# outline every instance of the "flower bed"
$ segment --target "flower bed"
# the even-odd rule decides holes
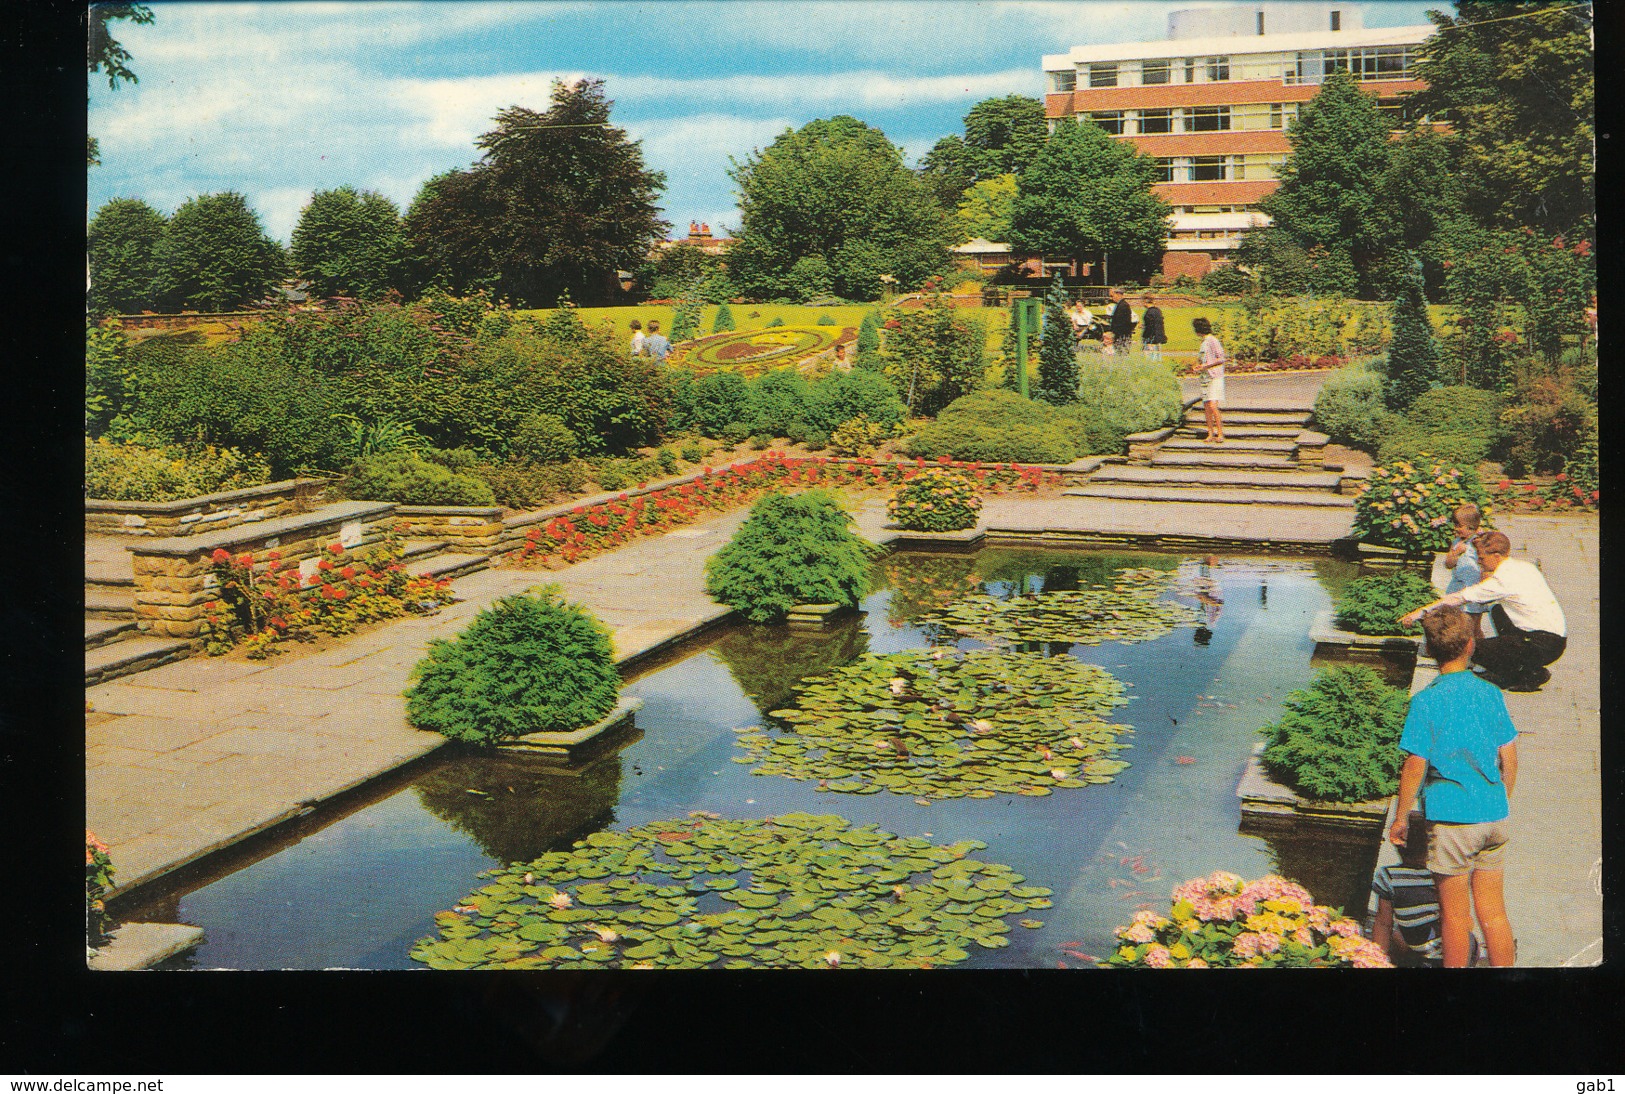
[[[1550,479],[1532,479],[1522,480],[1502,479],[1488,487],[1488,493],[1495,507],[1505,512],[1540,512],[1595,511],[1599,506],[1600,490],[1594,489],[1588,490],[1570,480],[1566,474],[1560,473]]]
[[[289,638],[307,642],[320,635],[350,634],[358,625],[411,613],[428,613],[453,600],[448,581],[409,574],[399,561],[403,551],[398,535],[392,534],[368,551],[348,556],[341,543],[332,543],[313,567],[285,565],[278,550],[270,550],[261,559],[250,553],[235,555],[218,548],[212,556],[220,596],[204,605],[207,612],[201,634],[206,652],[217,657],[240,645],[251,659],[262,659],[277,651],[275,643]]]
[[[850,328],[840,329],[829,326],[783,326],[740,332],[728,332],[698,340],[685,346],[679,351],[684,359],[695,365],[749,371],[753,368],[797,360],[822,351],[853,334]]]
[[[1147,910],[1136,913],[1133,923],[1114,932],[1122,943],[1104,964],[1119,968],[1324,967],[1386,968],[1392,965],[1377,945],[1361,937],[1359,924],[1333,908],[1315,904],[1311,895],[1300,886],[1274,875],[1249,882],[1222,870],[1188,882],[1174,889],[1169,917]]]
[[[525,532],[525,543],[510,555],[514,562],[559,566],[619,546],[639,536],[653,535],[751,501],[771,489],[828,486],[878,490],[909,481],[930,467],[956,467],[967,474],[988,494],[1011,490],[1032,491],[1061,483],[1060,475],[1040,468],[1013,464],[979,464],[948,461],[897,463],[872,460],[841,461],[823,457],[797,458],[771,453],[750,462],[715,471],[708,467],[693,482],[575,508]]]
[[[1362,541],[1418,554],[1447,549],[1452,539],[1454,509],[1466,504],[1476,504],[1486,518],[1494,509],[1475,472],[1433,458],[1427,453],[1419,453],[1414,462],[1408,458],[1373,468],[1366,483],[1357,496],[1353,531]]]
[[[899,488],[888,504],[888,517],[902,529],[936,532],[955,531],[974,527],[982,501],[971,478],[947,469],[929,468]]]

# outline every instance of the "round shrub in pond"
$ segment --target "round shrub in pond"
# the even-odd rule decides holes
[[[1136,913],[1132,923],[1115,929],[1119,944],[1104,965],[1119,968],[1332,967],[1384,968],[1392,965],[1378,946],[1362,937],[1360,924],[1331,907],[1315,904],[1309,891],[1274,874],[1251,882],[1222,870],[1175,887],[1167,917],[1147,909]]]
[[[489,744],[536,732],[567,732],[596,722],[615,706],[621,684],[607,627],[583,608],[564,601],[556,585],[501,599],[479,613],[469,627],[454,640],[435,639],[414,671],[415,682],[406,692],[408,719],[413,725],[468,743]]]
[[[974,527],[983,501],[970,478],[948,468],[929,468],[905,482],[889,501],[887,511],[891,520],[904,529],[937,532],[955,531]]]
[[[1372,468],[1368,481],[1356,499],[1353,532],[1362,541],[1418,553],[1445,550],[1453,536],[1453,512],[1465,504],[1476,504],[1485,516],[1490,512],[1490,498],[1474,471],[1432,458],[1424,452],[1413,459],[1404,459]]]
[[[1261,729],[1267,743],[1262,759],[1271,776],[1311,799],[1340,802],[1359,802],[1395,793],[1402,758],[1398,745],[1408,704],[1405,691],[1386,685],[1377,673],[1363,666],[1340,666],[1320,671],[1309,687],[1291,692],[1284,701],[1286,712],[1279,721]]]
[[[1113,756],[1124,745],[1117,738],[1132,727],[1102,720],[1126,701],[1123,685],[1105,670],[1065,657],[980,650],[963,653],[940,649],[868,656],[797,684],[797,705],[769,713],[786,726],[782,731],[740,730],[739,742],[746,752],[736,762],[757,765],[752,773],[818,782],[819,790],[864,794],[885,791],[923,798],[992,797],[1001,792],[1035,796],[1109,781],[1129,764]]]
[[[772,493],[758,501],[732,540],[705,563],[707,593],[737,610],[752,622],[768,622],[782,618],[797,604],[839,604],[853,608],[867,591],[874,547],[851,530],[852,518],[828,490],[810,490],[797,495]]]
[[[440,464],[427,461],[413,454],[391,453],[362,458],[352,465],[344,487],[347,496],[358,499],[388,501],[409,505],[488,506],[496,503],[490,484],[471,475],[457,473]]]
[[[979,593],[963,596],[918,618],[919,625],[940,625],[957,634],[998,645],[1034,642],[1058,642],[1093,645],[1105,641],[1150,641],[1166,635],[1174,627],[1195,625],[1198,617],[1192,607],[1161,599],[1172,583],[1174,573],[1147,567],[1124,567],[1113,574],[1113,584],[1005,598]]]
[[[481,875],[493,879],[455,908],[435,916],[440,937],[421,939],[410,957],[437,969],[635,968],[928,968],[963,963],[974,947],[993,949],[1008,945],[1006,917],[1050,906],[1050,889],[1029,885],[1011,867],[967,856],[987,845],[975,839],[941,847],[924,838],[902,838],[868,825],[856,828],[840,816],[791,813],[763,820],[731,820],[703,812],[617,831],[596,832],[569,848]]]
[[[1400,617],[1437,599],[1437,593],[1428,579],[1411,570],[1401,569],[1390,573],[1359,578],[1345,586],[1336,603],[1336,626],[1361,635],[1421,634],[1420,625],[1403,629],[1397,621]]]

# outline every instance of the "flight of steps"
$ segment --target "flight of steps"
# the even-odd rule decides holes
[[[188,657],[195,649],[186,639],[151,636],[139,628],[135,611],[133,570],[128,547],[139,540],[113,536],[87,535],[85,546],[85,681],[87,687]],[[451,551],[449,542],[431,539],[406,539],[402,561],[410,573],[452,579],[490,566],[490,555]]]
[[[1344,476],[1341,467],[1318,462],[1326,438],[1307,429],[1310,410],[1264,404],[1225,407],[1223,445],[1208,445],[1203,414],[1199,405],[1188,408],[1181,424],[1160,440],[1131,443],[1129,460],[1105,463],[1081,486],[1065,491],[1068,496],[1135,501],[1167,501],[1331,507],[1353,507],[1353,497],[1339,492]]]

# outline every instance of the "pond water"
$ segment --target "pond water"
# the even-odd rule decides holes
[[[1173,885],[1220,868],[1251,878],[1276,871],[1304,884],[1319,900],[1363,917],[1377,836],[1349,839],[1284,830],[1242,831],[1235,789],[1260,726],[1279,716],[1284,695],[1312,679],[1310,623],[1356,568],[1325,560],[990,550],[967,557],[903,552],[884,559],[861,615],[816,633],[761,626],[728,629],[636,677],[625,690],[643,700],[635,737],[617,752],[570,773],[528,759],[462,753],[443,757],[331,821],[319,814],[290,839],[147,906],[123,910],[125,918],[158,918],[200,925],[208,940],[168,968],[422,968],[406,956],[414,941],[434,933],[433,917],[473,891],[479,871],[563,847],[588,834],[710,810],[730,818],[761,818],[794,811],[829,813],[941,844],[975,838],[989,844],[977,857],[1011,865],[1031,883],[1055,890],[1041,930],[1013,926],[1005,949],[974,948],[962,967],[1055,967],[1066,942],[1098,956],[1110,951],[1113,930],[1142,906],[1164,912]],[[1133,699],[1111,717],[1134,727],[1118,757],[1132,763],[1112,782],[1043,796],[937,800],[924,807],[907,795],[822,793],[811,783],[755,774],[740,762],[734,729],[764,723],[763,712],[786,705],[795,681],[863,654],[928,647],[933,635],[916,623],[923,609],[976,586],[997,596],[1099,583],[1125,565],[1178,570],[1174,596],[1203,614],[1203,627],[1181,627],[1151,642],[1049,647],[1103,667],[1125,682]],[[1196,578],[1211,578],[1203,603],[1190,593]]]

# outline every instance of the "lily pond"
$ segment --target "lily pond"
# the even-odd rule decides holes
[[[346,802],[315,813],[275,843],[244,852],[122,916],[201,925],[207,941],[165,968],[269,969],[583,966],[1091,968],[1138,909],[1164,911],[1174,885],[1221,868],[1249,878],[1279,872],[1324,902],[1363,918],[1378,840],[1284,827],[1243,829],[1235,790],[1261,726],[1279,716],[1284,695],[1312,679],[1310,624],[1357,568],[1327,559],[989,549],[970,554],[899,552],[877,562],[874,589],[858,612],[817,629],[748,625],[717,630],[636,674],[624,690],[643,701],[633,730],[595,759],[569,769],[539,757],[449,749]]]

